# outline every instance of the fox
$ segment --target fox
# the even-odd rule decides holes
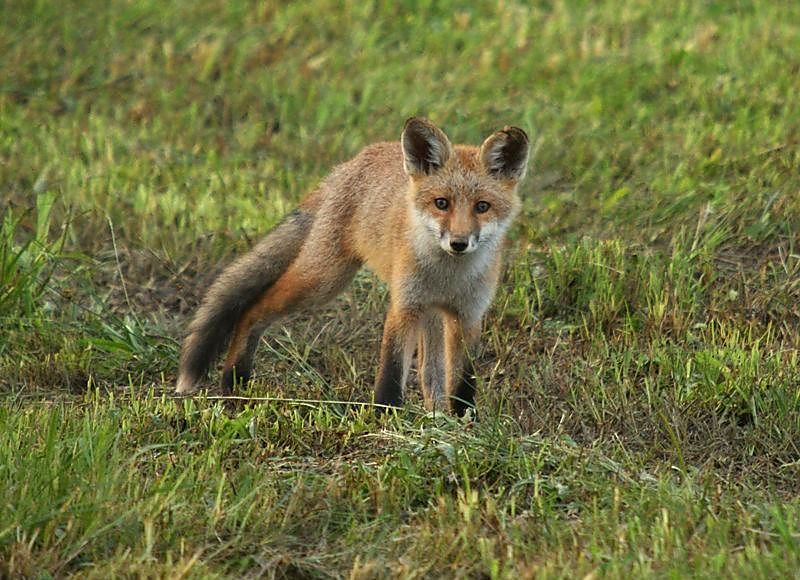
[[[251,250],[228,265],[211,285],[190,324],[181,351],[176,390],[181,395],[194,393],[212,365],[227,345],[221,376],[221,390],[226,396],[250,380],[255,352],[266,327],[291,312],[316,310],[344,290],[361,267],[365,266],[389,287],[389,305],[383,329],[373,400],[379,410],[401,407],[414,352],[425,406],[462,416],[475,407],[476,383],[474,360],[483,319],[494,298],[502,267],[502,254],[508,229],[521,208],[519,185],[527,171],[530,141],[524,130],[509,125],[487,137],[480,146],[453,145],[445,133],[427,118],[413,117],[406,121],[399,142],[379,142],[366,147],[352,159],[339,165]]]

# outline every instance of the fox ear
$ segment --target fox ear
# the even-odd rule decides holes
[[[506,126],[503,130],[498,131],[487,138],[482,145],[480,151],[481,161],[488,174],[498,178],[519,181],[524,177],[527,167],[529,147],[529,140],[525,131],[516,127]]]
[[[404,165],[406,173],[411,176],[431,175],[443,167],[452,154],[452,146],[446,135],[437,127],[425,118],[413,117],[406,121],[401,138],[401,142],[404,158]]]

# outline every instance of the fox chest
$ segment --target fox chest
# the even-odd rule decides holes
[[[411,275],[406,276],[394,288],[395,299],[410,308],[423,310],[434,308],[450,311],[462,318],[476,320],[481,318],[490,305],[496,287],[496,277],[491,263],[480,256],[456,256],[437,262],[420,264]]]

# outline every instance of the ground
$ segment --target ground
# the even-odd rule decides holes
[[[0,576],[285,577],[789,577],[800,567],[800,249],[800,51],[800,5],[793,2],[506,1],[465,6],[452,2],[359,3],[312,0],[305,2],[10,2],[3,3],[0,29],[0,387]],[[223,406],[213,388],[193,400],[172,397],[180,338],[204,290],[222,266],[254,243],[335,165],[373,141],[397,139],[406,117],[428,115],[456,142],[475,143],[506,123],[525,127],[532,138],[531,170],[521,187],[525,207],[511,236],[504,279],[485,327],[479,363],[479,423],[426,413],[413,387],[405,411],[378,418],[368,409],[387,290],[366,272],[329,308],[271,327],[259,351],[255,381],[238,407]]]

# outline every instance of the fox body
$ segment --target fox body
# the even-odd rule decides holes
[[[218,355],[229,345],[222,376],[223,393],[231,393],[237,381],[249,381],[255,349],[266,326],[287,313],[319,306],[340,293],[363,264],[389,285],[390,304],[382,339],[379,370],[375,382],[375,403],[400,406],[413,352],[417,349],[421,384],[427,408],[448,408],[459,414],[474,404],[475,382],[471,356],[479,337],[481,320],[493,299],[501,267],[501,251],[506,231],[520,208],[516,187],[526,172],[529,139],[523,130],[510,126],[489,136],[480,147],[453,145],[440,129],[422,117],[407,120],[399,143],[379,143],[366,147],[355,158],[337,167],[292,213],[249,252],[228,266],[211,286],[193,320],[182,348],[177,393],[192,393]]]

